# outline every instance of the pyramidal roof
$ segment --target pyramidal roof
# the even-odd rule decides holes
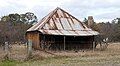
[[[39,31],[44,34],[57,35],[70,35],[81,36],[94,35],[98,35],[99,33],[95,31],[94,31],[86,26],[86,25],[70,14],[62,9],[58,7],[56,9],[51,12],[46,16],[39,22],[27,30],[28,31]]]

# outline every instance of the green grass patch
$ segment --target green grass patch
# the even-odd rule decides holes
[[[0,66],[17,66],[15,65],[21,63],[13,60],[5,60],[0,62]]]

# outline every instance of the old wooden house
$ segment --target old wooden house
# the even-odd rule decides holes
[[[40,21],[36,24],[27,30],[26,34],[26,38],[32,40],[33,44],[33,48],[36,49],[40,49],[57,50],[74,50],[87,49],[91,49],[93,46],[94,36],[98,35],[99,33],[95,31],[94,31],[86,26],[86,25],[76,18],[67,12],[60,8],[57,8],[51,12]]]

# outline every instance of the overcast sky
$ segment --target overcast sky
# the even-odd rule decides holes
[[[77,18],[82,21],[86,16],[87,19],[87,16],[93,16],[95,21],[97,22],[104,21],[110,21],[115,18],[118,17],[120,17],[120,0],[0,0],[0,16],[8,15],[9,14],[14,13],[18,13],[22,14],[20,13],[32,12],[37,16],[39,20],[57,7],[59,7],[63,9],[71,14]]]

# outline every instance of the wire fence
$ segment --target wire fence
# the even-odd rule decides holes
[[[23,44],[9,44],[6,42],[5,41],[5,45],[0,47],[0,60],[4,60],[9,59],[7,60],[12,59],[21,61],[26,59],[27,57],[27,45]]]
[[[36,58],[49,57],[54,56],[54,51],[48,50],[45,51],[35,50],[32,48],[32,41],[28,41],[28,43],[22,43],[22,42],[10,44],[7,42],[4,43],[4,47],[3,45],[1,46],[0,47],[0,61],[3,60],[10,59],[22,61],[30,59],[34,57],[34,58],[38,57]],[[77,46],[75,46],[71,45],[71,47],[66,45],[66,51],[69,47],[70,50],[75,51],[77,50],[75,49],[79,49],[76,51],[81,51],[80,46],[75,45]],[[59,52],[64,51],[63,48],[63,45],[60,46],[60,44],[54,44],[57,46],[52,47],[56,50],[55,51]],[[51,52],[46,52],[46,51],[50,51]],[[61,49],[62,47],[62,50],[59,49]]]

